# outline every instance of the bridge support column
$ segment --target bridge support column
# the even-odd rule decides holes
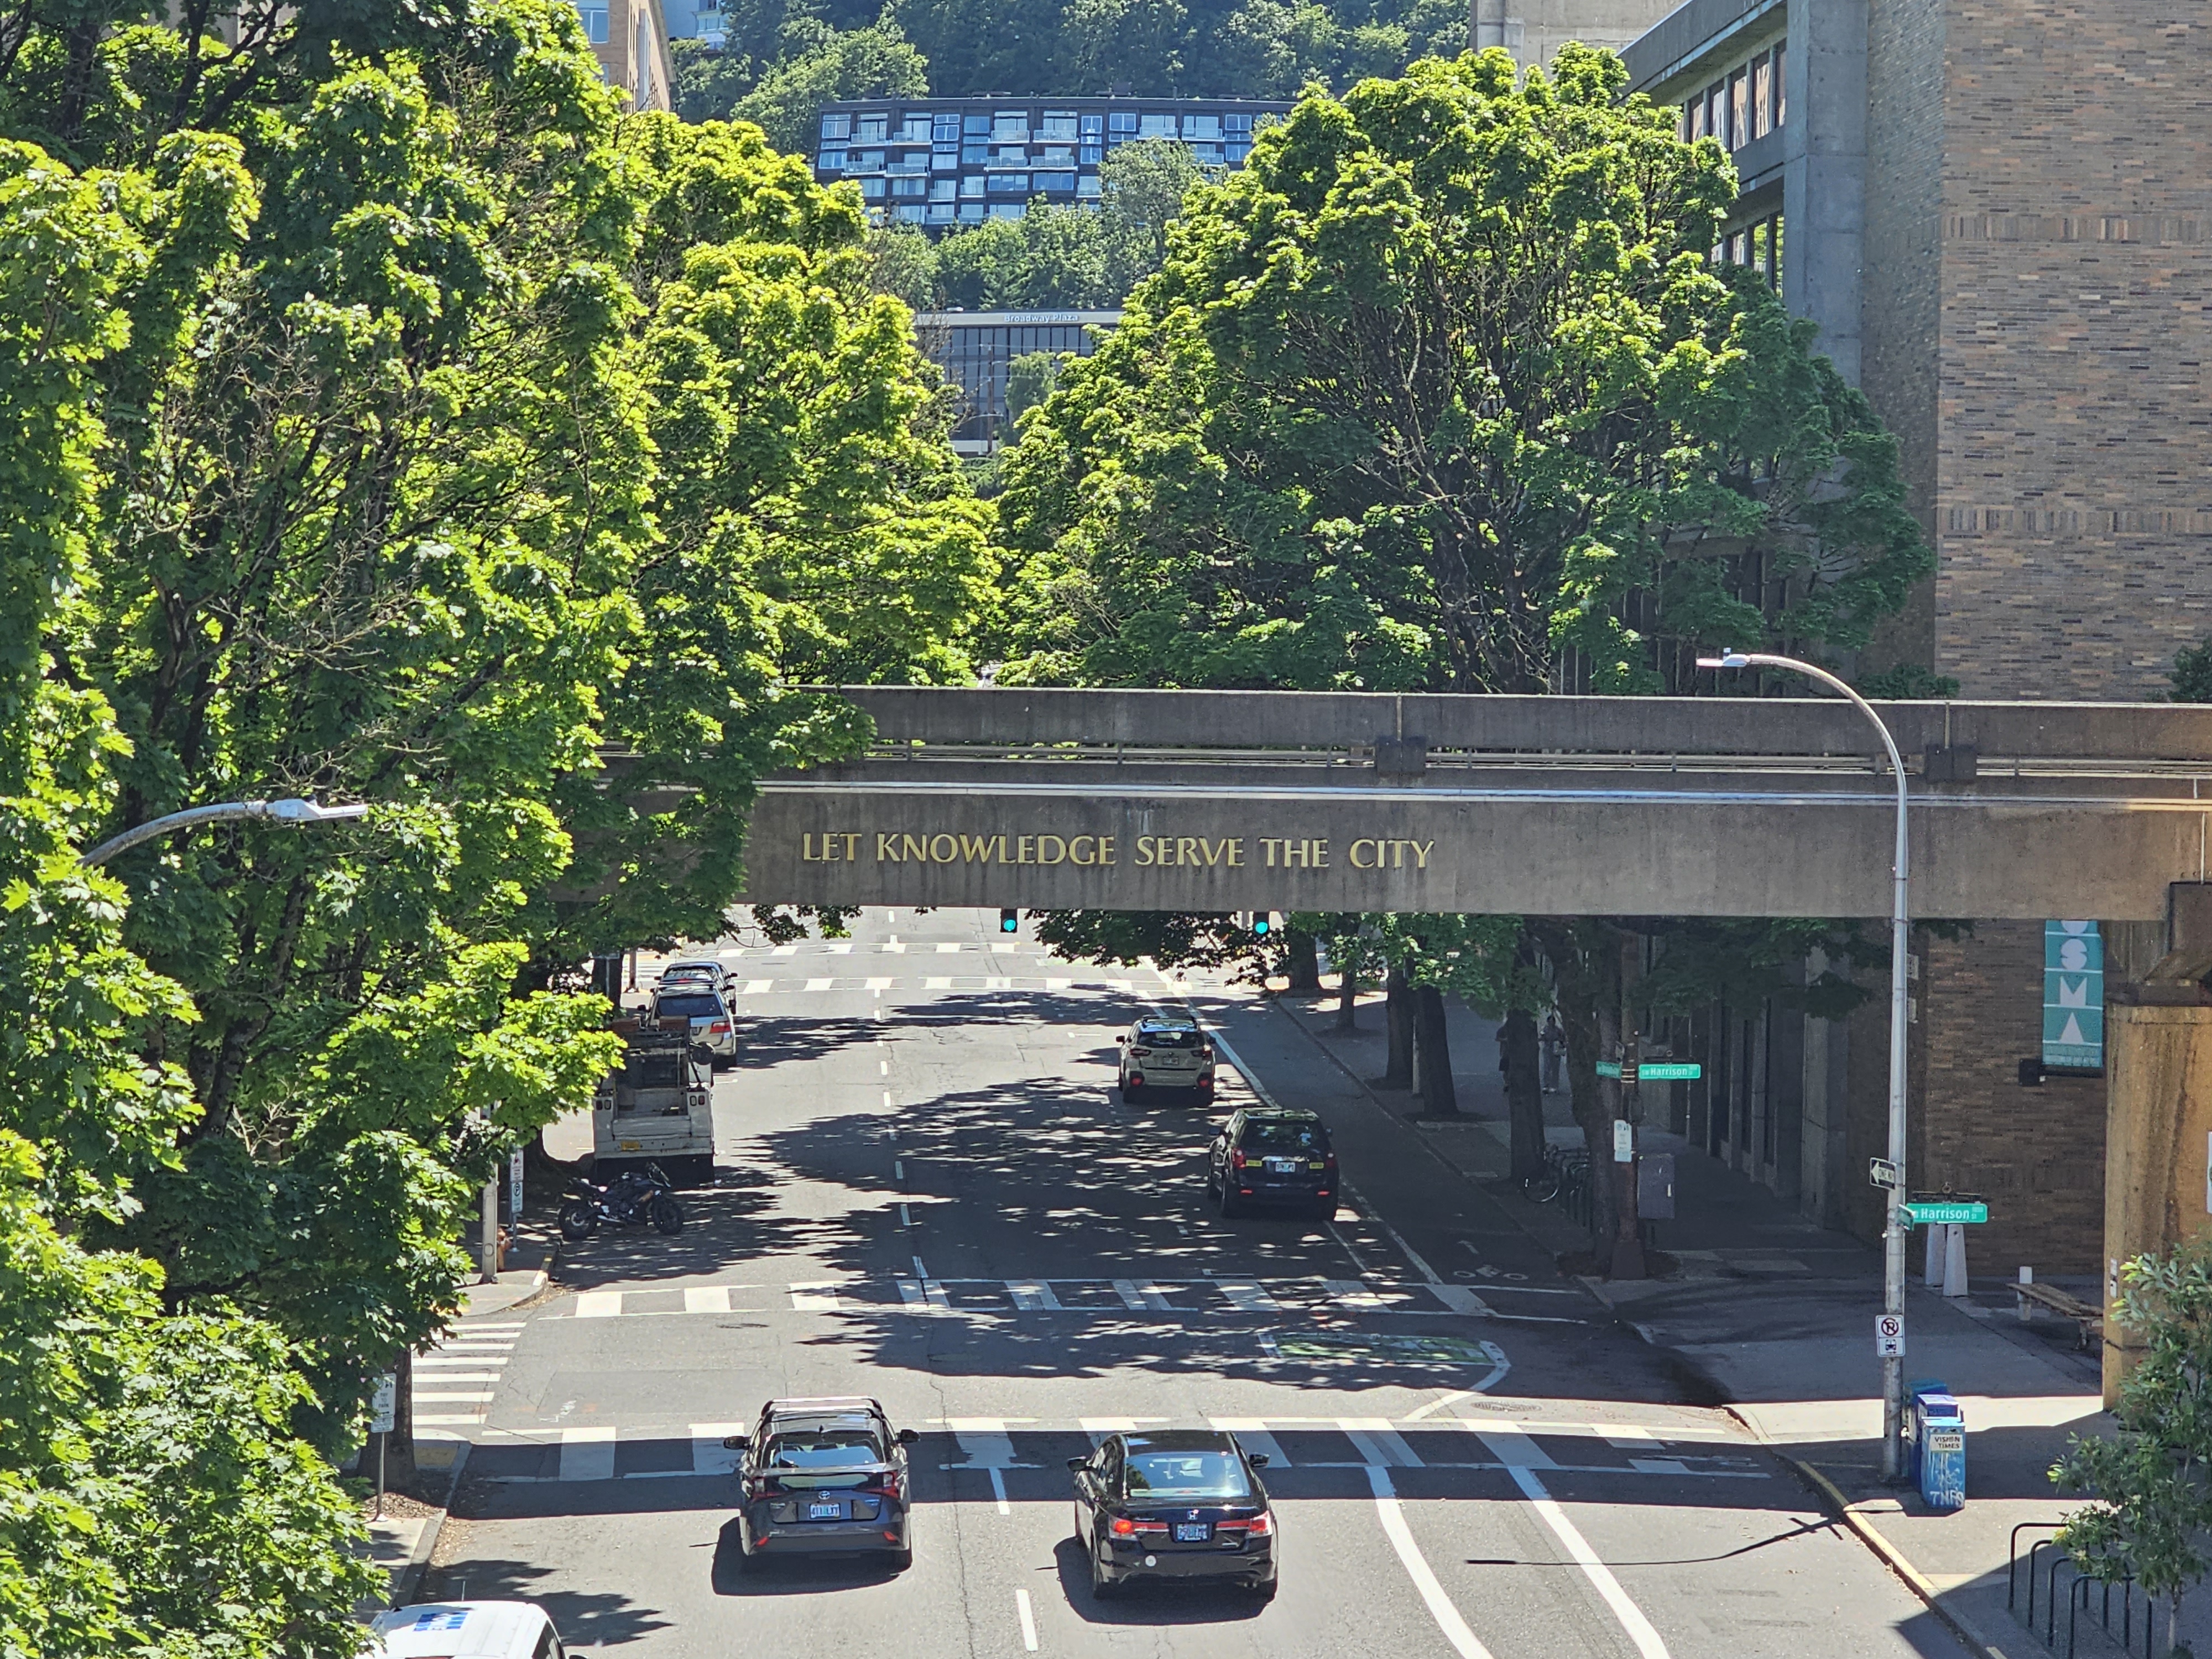
[[[2118,1324],[2109,1314],[2120,1264],[2144,1254],[2162,1254],[2212,1228],[2212,888],[2202,884],[2176,884],[2169,908],[2168,953],[2139,981],[2114,988],[2104,1028],[2107,1106],[2105,1203],[2103,1394],[2107,1408],[2116,1404],[2119,1385],[2141,1357],[2142,1338]]]

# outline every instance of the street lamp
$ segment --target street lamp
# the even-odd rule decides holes
[[[1905,1271],[1905,1170],[1906,1151],[1906,1065],[1909,837],[1907,781],[1901,757],[1889,730],[1871,704],[1835,674],[1812,664],[1778,654],[1729,651],[1717,658],[1698,658],[1698,667],[1711,669],[1777,668],[1796,672],[1827,685],[1850,701],[1875,728],[1891,764],[1895,782],[1896,810],[1893,875],[1892,957],[1888,1110],[1888,1161],[1892,1169],[1885,1238],[1884,1311],[1902,1320]],[[1904,1364],[1901,1357],[1883,1358],[1883,1474],[1892,1480],[1900,1477]]]
[[[95,866],[139,844],[173,830],[208,823],[244,820],[267,820],[295,826],[356,818],[365,816],[369,809],[364,803],[326,807],[307,799],[289,798],[273,800],[253,800],[210,805],[167,814],[137,826],[101,842],[80,857],[80,867]]]

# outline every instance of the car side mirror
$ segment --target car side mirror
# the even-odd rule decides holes
[[[896,1442],[902,1445],[910,1445],[917,1443],[919,1437],[918,1431],[911,1428],[904,1428],[897,1431],[895,1437]]]
[[[1117,1036],[1114,1040],[1118,1045],[1126,1043],[1127,1040],[1126,1036]]]
[[[1073,1456],[1066,1459],[1066,1467],[1073,1472],[1081,1473],[1089,1468],[1090,1459],[1084,1456]]]
[[[1267,1454],[1248,1454],[1246,1461],[1255,1469],[1267,1468],[1270,1460]]]
[[[744,1450],[747,1444],[746,1437],[733,1435],[724,1437],[722,1443],[725,1449]]]

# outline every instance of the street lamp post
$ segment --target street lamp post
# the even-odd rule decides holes
[[[171,813],[144,823],[101,842],[80,857],[80,867],[95,866],[132,848],[171,831],[210,823],[249,820],[266,820],[295,826],[362,817],[370,810],[365,804],[324,806],[306,799],[290,798],[274,800],[252,800],[209,805]]]
[[[1888,1103],[1888,1161],[1893,1170],[1885,1235],[1884,1312],[1902,1318],[1905,1272],[1905,1194],[1909,836],[1907,781],[1901,757],[1890,732],[1872,705],[1838,676],[1814,665],[1778,654],[1729,651],[1717,658],[1698,658],[1698,666],[1710,669],[1779,668],[1803,675],[1834,689],[1862,713],[1879,734],[1894,776],[1896,805],[1893,877],[1892,953]],[[1885,1478],[1894,1481],[1901,1474],[1904,1361],[1899,1356],[1883,1358],[1883,1471]]]

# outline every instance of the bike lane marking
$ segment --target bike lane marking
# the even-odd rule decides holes
[[[1660,1636],[1530,1468],[1516,1463],[1508,1465],[1508,1471],[1534,1510],[1556,1535],[1636,1645],[1642,1659],[1670,1659],[1669,1652]]]
[[[1370,1462],[1365,1468],[1382,1528],[1438,1629],[1462,1659],[1493,1659],[1489,1650],[1472,1632],[1442,1586],[1408,1528],[1387,1467]]]

